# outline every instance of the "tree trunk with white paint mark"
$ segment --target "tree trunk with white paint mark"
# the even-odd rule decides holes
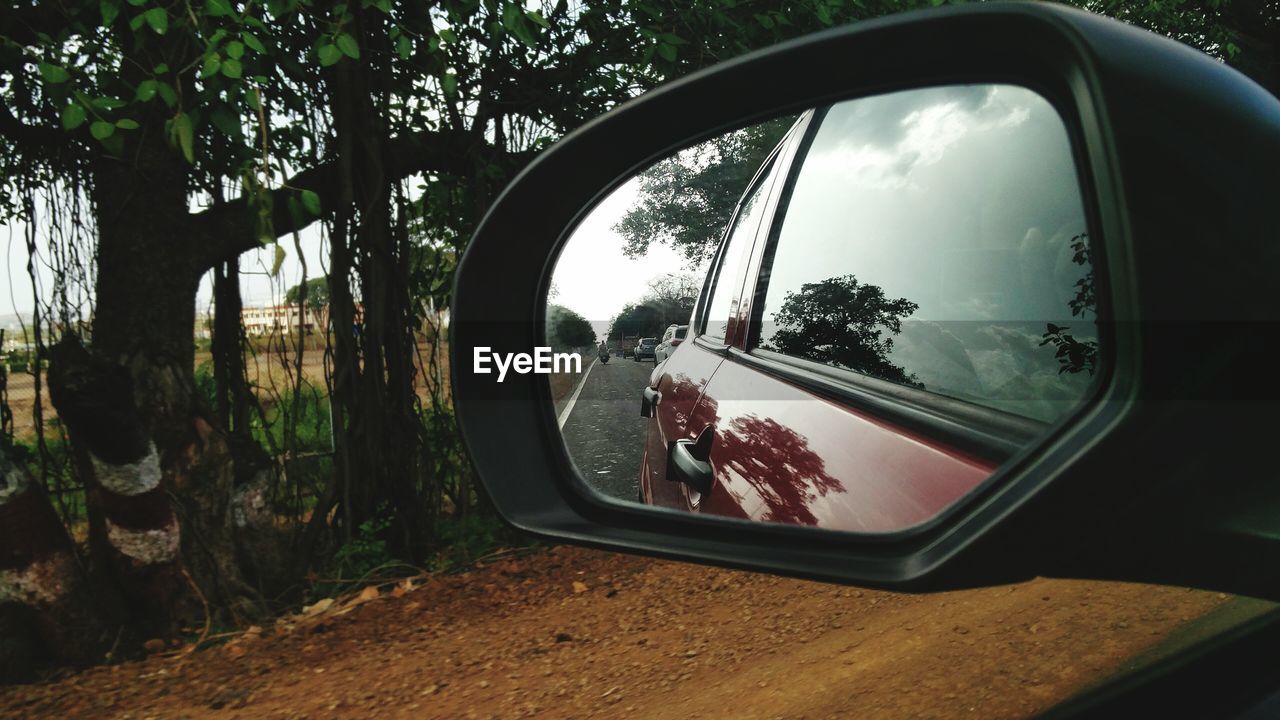
[[[93,560],[95,588],[123,596],[128,624],[147,637],[174,637],[178,631],[175,607],[187,590],[179,555],[181,535],[178,519],[168,493],[162,484],[161,457],[135,406],[133,381],[127,369],[92,356],[77,340],[65,339],[52,349],[49,379],[51,397],[72,438],[76,461],[85,484],[89,526],[89,551]]]
[[[8,458],[0,455],[0,683],[29,680],[41,666],[56,664],[84,664],[101,659],[105,636],[98,610],[109,603],[91,605],[87,592],[87,583],[71,541],[41,486]]]

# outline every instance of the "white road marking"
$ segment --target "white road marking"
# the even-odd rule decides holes
[[[593,360],[591,364],[579,382],[568,402],[562,410],[558,418],[558,427],[562,430],[580,394],[591,371],[599,358]]]

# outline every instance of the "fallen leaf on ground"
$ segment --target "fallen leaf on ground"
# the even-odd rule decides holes
[[[303,607],[302,614],[310,616],[318,614],[328,609],[334,604],[334,600],[331,598],[324,598],[311,605]]]

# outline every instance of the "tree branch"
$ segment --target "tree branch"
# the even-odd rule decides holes
[[[64,147],[70,139],[69,135],[58,129],[45,126],[29,125],[17,118],[6,104],[0,102],[0,134],[19,146],[34,147],[43,150],[50,150]]]
[[[474,155],[478,152],[492,153],[494,149],[477,134],[457,131],[429,131],[389,140],[386,146],[387,182],[397,182],[418,173],[444,172],[464,177],[474,171]],[[202,272],[260,246],[257,236],[255,219],[244,196],[214,206],[193,216],[198,229],[195,236],[201,247],[196,253],[198,269]],[[317,217],[295,218],[289,210],[289,199],[308,189],[319,195],[324,216],[330,214],[337,205],[340,182],[339,164],[335,158],[290,177],[281,188],[272,192],[272,228],[277,238],[309,226]],[[503,153],[500,160],[514,169],[530,161],[535,153]]]
[[[39,35],[55,36],[78,20],[81,8],[77,5],[69,6],[65,3],[53,2],[36,2],[33,4],[8,8],[3,29],[0,34],[22,45],[33,45],[39,43]],[[96,16],[97,7],[95,3],[93,10]],[[86,2],[83,7],[89,8]]]

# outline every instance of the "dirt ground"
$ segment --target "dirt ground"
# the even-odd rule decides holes
[[[364,600],[349,600],[207,650],[88,671],[50,684],[0,689],[0,718],[514,718],[733,718],[1026,717],[1132,665],[1162,641],[1235,602],[1220,594],[1165,587],[1041,579],[1018,585],[925,596],[892,594],[573,548],[553,548],[491,564],[466,574],[440,577]]]

